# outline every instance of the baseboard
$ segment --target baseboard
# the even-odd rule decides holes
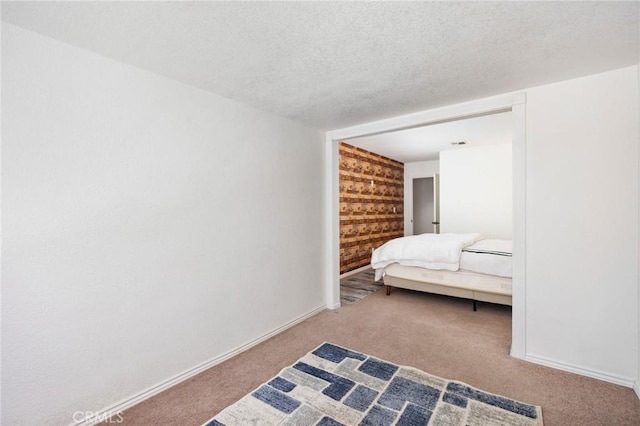
[[[339,276],[340,279],[346,278],[353,275],[372,269],[373,268],[369,265],[367,265],[344,273]]]
[[[330,310],[333,310],[337,309],[341,307],[341,302],[338,302],[333,305],[327,304],[326,308]]]
[[[213,358],[157,384],[101,410],[96,412],[89,418],[70,424],[73,426],[91,426],[108,420],[110,416],[115,416],[127,409],[149,398],[214,366],[223,362],[232,357],[245,351],[311,317],[325,310],[326,306],[322,305],[251,341],[244,344],[221,355]]]
[[[526,357],[523,352],[519,348],[514,350],[513,343],[510,350],[510,356],[514,358],[525,360],[526,360]]]
[[[635,392],[639,400],[640,398],[640,381],[635,381],[633,388]]]
[[[551,360],[547,358],[539,356],[527,354],[524,360],[534,363],[560,370],[569,372],[584,376],[593,378],[607,382],[635,389],[634,384],[634,380],[629,378],[619,376],[601,372],[581,367],[579,367]],[[638,393],[637,388],[635,393]]]

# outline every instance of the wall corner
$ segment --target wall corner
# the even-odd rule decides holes
[[[526,92],[519,92],[512,95],[512,104],[515,105],[525,104],[526,102]]]

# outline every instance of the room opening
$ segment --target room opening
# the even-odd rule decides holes
[[[462,248],[470,246],[473,252],[465,250],[453,265],[431,265],[440,277],[446,271],[446,279],[434,281],[433,276],[417,285],[416,270],[400,271],[401,260],[391,261],[377,272],[377,278],[386,274],[385,285],[454,296],[472,300],[479,301],[511,305],[511,243],[513,228],[512,144],[513,136],[512,111],[501,112],[352,139],[340,144],[339,175],[340,201],[340,272],[345,279],[352,273],[366,273],[373,251],[399,236],[424,236],[428,234],[456,234],[470,236],[470,240],[462,242]],[[400,171],[402,186],[391,181]],[[357,174],[368,170],[373,174],[364,177]],[[406,266],[419,267],[413,259]],[[372,164],[365,164],[364,157],[372,158]]]

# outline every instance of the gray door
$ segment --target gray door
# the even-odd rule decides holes
[[[432,224],[434,233],[439,234],[440,232],[440,183],[439,185],[440,178],[438,173],[435,173],[433,179],[433,219]]]
[[[436,220],[434,216],[435,208],[434,204],[435,196],[434,191],[435,187],[434,182],[434,178],[418,178],[413,180],[413,234],[434,233],[434,225],[431,223]]]

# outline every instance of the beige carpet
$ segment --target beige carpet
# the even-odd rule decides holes
[[[631,389],[509,358],[511,307],[479,303],[477,312],[473,312],[469,301],[397,289],[389,296],[379,291],[355,303],[333,311],[325,311],[265,342],[166,391],[124,412],[124,425],[200,425],[321,343],[328,341],[399,364],[411,366],[441,377],[462,381],[481,389],[542,407],[545,425],[640,425],[640,403]]]

